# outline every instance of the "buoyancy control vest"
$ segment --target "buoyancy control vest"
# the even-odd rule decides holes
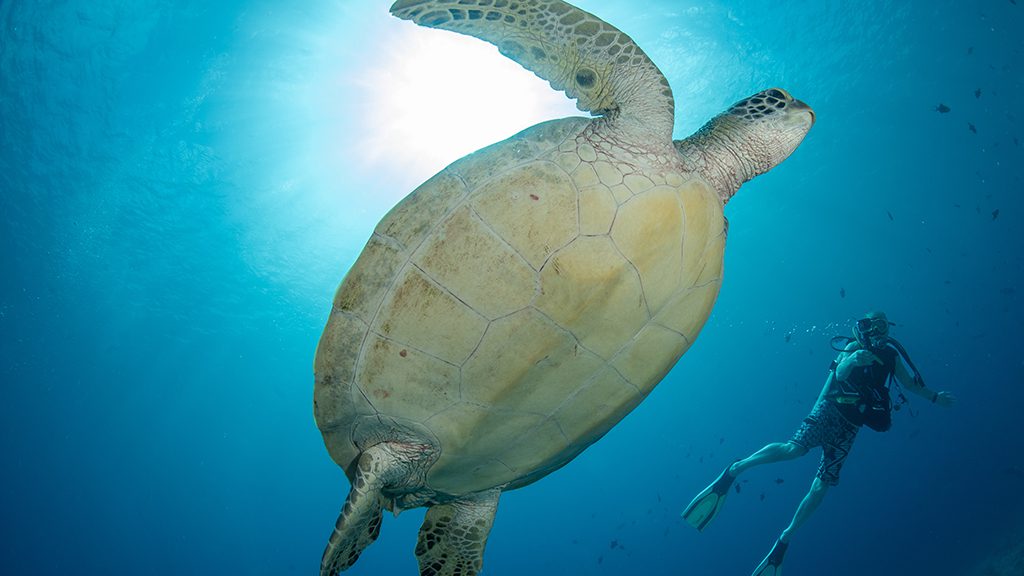
[[[855,366],[844,381],[840,381],[835,371],[837,364],[833,362],[832,370],[833,374],[832,389],[828,395],[836,404],[841,414],[854,425],[860,426],[865,425],[876,431],[887,431],[891,426],[891,416],[892,404],[889,383],[894,373],[899,352],[888,343],[881,347],[869,350],[881,360],[883,364],[873,363],[867,366]]]

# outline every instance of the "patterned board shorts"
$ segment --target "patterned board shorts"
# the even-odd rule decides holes
[[[816,476],[827,485],[834,486],[838,484],[840,471],[851,448],[859,428],[849,422],[841,415],[833,402],[826,400],[816,404],[794,435],[791,441],[808,449],[821,446],[823,450],[823,456]]]

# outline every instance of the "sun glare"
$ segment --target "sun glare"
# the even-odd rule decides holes
[[[362,118],[364,138],[359,154],[368,169],[402,167],[421,181],[453,161],[480,148],[504,139],[532,125],[545,120],[582,114],[564,94],[551,89],[548,83],[501,55],[495,47],[479,40],[446,32],[409,27],[394,33],[367,65],[364,75],[356,80],[363,93],[356,112]]]

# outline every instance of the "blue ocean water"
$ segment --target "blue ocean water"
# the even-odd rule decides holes
[[[494,49],[483,60],[460,60],[460,50],[489,49],[459,38],[441,72],[398,77],[396,69],[433,66],[414,48],[450,33],[420,29],[387,15],[389,1],[0,1],[0,570],[5,574],[312,574],[349,486],[327,455],[312,417],[313,354],[333,293],[377,221],[404,194],[448,162],[573,105],[557,94],[535,106],[539,116],[481,142],[455,141],[435,159],[432,136],[455,126],[488,127],[519,112],[494,100],[510,88],[489,84],[444,94],[448,81],[429,82],[443,72],[471,78],[506,61]],[[710,321],[693,348],[636,411],[571,464],[532,486],[503,495],[485,556],[485,574],[749,574],[787,523],[814,474],[818,455],[749,471],[718,519],[700,534],[679,519],[679,511],[727,463],[771,441],[788,439],[815,400],[832,355],[827,342],[865,310],[883,308],[930,387],[958,395],[950,410],[914,398],[884,435],[864,431],[850,454],[841,483],[794,540],[786,557],[786,574],[1021,574],[996,570],[993,558],[1024,541],[1024,4],[1014,1],[743,2],[580,0],[579,5],[628,32],[671,80],[677,103],[677,139],[741,98],[780,85],[815,108],[818,122],[790,160],[744,186],[726,209],[730,224],[724,285]],[[386,518],[380,538],[348,573],[414,574],[413,550],[422,509]],[[434,101],[418,109],[429,89],[481,107],[462,106],[438,126],[405,132],[387,107],[412,104],[411,123],[435,112]]]

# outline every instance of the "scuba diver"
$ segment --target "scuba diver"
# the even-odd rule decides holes
[[[891,424],[891,409],[899,409],[906,399],[895,386],[900,386],[936,404],[947,407],[955,403],[955,397],[947,392],[937,392],[926,388],[920,374],[900,343],[888,335],[890,323],[883,312],[870,312],[857,321],[853,329],[854,338],[839,336],[832,339],[832,347],[840,353],[830,366],[828,378],[814,406],[790,441],[769,444],[751,455],[728,466],[715,481],[694,498],[682,514],[684,520],[702,531],[720,510],[731,486],[740,474],[755,466],[794,459],[806,455],[811,448],[821,446],[823,450],[822,460],[809,491],[800,504],[789,526],[781,533],[772,549],[754,572],[752,576],[779,576],[784,555],[793,534],[816,510],[830,487],[838,483],[840,470],[862,425],[878,431],[888,430]],[[836,340],[847,342],[844,348],[836,348]],[[899,360],[900,355],[910,368],[912,375]],[[892,394],[895,390],[897,403],[893,405]]]

